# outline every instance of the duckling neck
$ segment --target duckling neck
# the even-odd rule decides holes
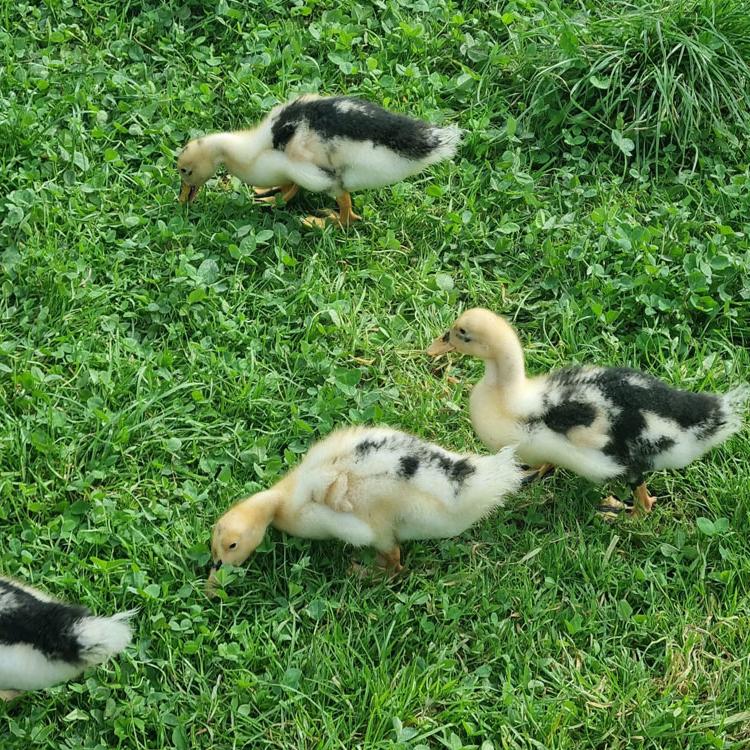
[[[497,354],[490,358],[484,360],[485,370],[483,381],[487,386],[503,388],[507,388],[522,385],[526,380],[524,360],[522,351],[516,352],[505,352]]]
[[[245,516],[251,519],[252,525],[258,525],[262,524],[266,526],[272,523],[278,512],[284,500],[284,494],[278,491],[275,487],[252,496],[242,503],[242,508]]]
[[[216,167],[220,164],[224,164],[231,173],[236,174],[259,156],[262,151],[269,147],[267,134],[264,129],[256,128],[252,130],[212,134],[214,135],[207,137],[209,150]]]

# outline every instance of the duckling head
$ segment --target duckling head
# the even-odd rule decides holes
[[[257,494],[235,505],[220,518],[213,529],[211,544],[212,561],[208,582],[208,590],[210,591],[216,586],[216,573],[223,564],[239,566],[252,554],[262,541],[273,516],[278,500],[274,492],[266,491]]]
[[[441,336],[435,339],[427,350],[429,356],[438,356],[453,351],[480,358],[485,361],[487,368],[493,362],[504,380],[523,378],[524,368],[524,359],[523,350],[515,330],[505,319],[486,309],[474,308],[463,313],[455,322],[452,327]]]
[[[193,201],[205,182],[213,176],[219,165],[219,157],[211,147],[208,138],[198,138],[188,143],[178,157],[177,166],[182,181],[178,201],[182,203]]]
[[[493,358],[496,354],[498,349],[503,348],[509,338],[516,339],[515,332],[505,320],[491,311],[481,308],[473,308],[463,313],[454,323],[452,327],[441,336],[435,339],[427,350],[427,354],[431,356],[438,356],[453,351],[485,359]]]

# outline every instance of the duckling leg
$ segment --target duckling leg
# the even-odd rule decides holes
[[[401,564],[401,554],[399,545],[395,545],[393,548],[385,552],[379,552],[376,559],[378,565],[393,575],[397,574],[403,570],[403,566]]]
[[[376,564],[377,568],[366,567],[354,560],[350,567],[350,573],[364,580],[369,580],[378,579],[384,574],[389,577],[394,577],[404,571],[401,561],[400,547],[396,544],[392,549],[385,551],[378,551],[376,558]]]
[[[632,514],[633,505],[633,501],[629,499],[625,502],[620,501],[616,496],[610,495],[602,500],[596,511],[597,515],[604,521],[608,523],[612,523],[623,513]]]
[[[284,202],[287,203],[296,196],[299,191],[299,185],[294,183],[290,183],[282,187],[282,191],[281,196]]]
[[[345,191],[340,195],[336,199],[340,209],[339,222],[342,226],[347,227],[351,223],[358,220],[361,220],[362,217],[353,212],[352,207],[351,194]]]
[[[294,183],[288,183],[280,186],[267,189],[263,188],[253,187],[256,197],[256,201],[266,203],[273,205],[276,203],[277,196],[281,198],[284,203],[288,203],[299,191],[299,186]]]
[[[635,501],[634,506],[631,513],[633,516],[638,515],[641,511],[644,513],[650,513],[655,502],[656,502],[656,498],[650,495],[646,486],[645,482],[642,482],[633,489],[633,494]]]
[[[350,193],[345,191],[336,198],[340,210],[338,214],[334,211],[329,211],[325,217],[320,217],[308,216],[303,220],[303,224],[310,227],[324,227],[328,224],[332,223],[342,227],[347,227],[352,223],[363,218],[352,211],[352,203]]]

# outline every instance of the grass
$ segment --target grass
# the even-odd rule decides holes
[[[454,385],[421,352],[461,308],[481,303],[509,315],[520,329],[533,373],[576,360],[639,366],[686,388],[723,390],[748,377],[750,329],[750,172],[744,151],[713,149],[694,131],[701,155],[690,173],[666,152],[636,164],[568,127],[530,130],[516,80],[512,31],[546,12],[531,4],[452,3],[446,0],[345,6],[317,1],[175,6],[84,2],[5,6],[3,24],[0,150],[6,195],[0,208],[0,481],[0,570],[104,613],[139,606],[136,641],[125,656],[75,682],[0,707],[4,748],[423,748],[741,748],[750,742],[748,631],[750,563],[750,441],[746,432],[684,471],[653,476],[652,488],[662,499],[649,519],[604,526],[593,513],[600,490],[564,472],[512,500],[508,508],[457,539],[407,545],[408,577],[393,583],[358,581],[347,574],[351,550],[273,534],[215,604],[201,592],[210,526],[232,501],[275,480],[320,436],[340,424],[385,422],[457,449],[480,449],[467,420],[467,390],[480,375],[477,362],[453,360]],[[457,162],[388,189],[354,196],[365,221],[348,233],[304,231],[299,219],[328,199],[309,195],[285,209],[256,209],[244,188],[209,186],[189,212],[178,207],[174,154],[191,134],[243,126],[295,91],[360,92],[401,111],[459,123],[469,134]]]
[[[750,20],[745,3],[740,0],[658,0],[634,3],[618,0],[606,8],[544,6],[546,16],[513,33],[515,44],[528,50],[518,58],[532,84],[526,91],[530,120],[543,128],[553,123],[576,130],[576,135],[595,143],[610,142],[626,156],[633,154],[639,160],[652,158],[665,148],[670,158],[694,165],[700,154],[742,149],[750,129],[750,42]]]

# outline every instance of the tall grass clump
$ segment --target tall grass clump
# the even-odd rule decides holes
[[[648,0],[599,2],[546,6],[518,37],[526,52],[521,71],[529,121],[538,132],[545,130],[556,141],[566,129],[580,127],[590,141],[610,144],[640,160],[671,153],[675,161],[683,164],[697,158],[708,146],[728,148],[742,154],[750,132],[750,7],[746,0]]]

